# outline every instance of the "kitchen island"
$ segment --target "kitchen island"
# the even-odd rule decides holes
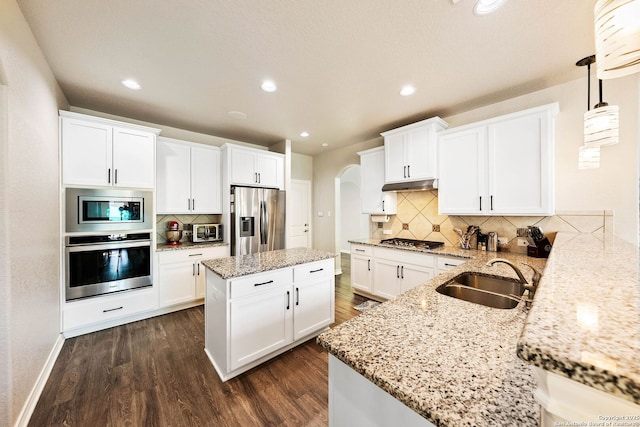
[[[617,395],[616,403],[629,402],[624,413],[599,408],[601,416],[640,414],[637,399],[640,368],[637,356],[640,352],[640,316],[637,249],[619,240],[603,241],[590,236],[559,234],[545,269],[543,260],[504,253],[469,252],[473,259],[319,336],[318,341],[330,354],[330,425],[341,426],[340,411],[368,418],[359,425],[385,425],[383,404],[378,401],[365,411],[357,406],[365,404],[352,389],[344,393],[342,378],[351,372],[420,415],[423,421],[412,424],[447,426],[539,425],[540,417],[545,422],[586,420],[551,414],[558,406],[544,406],[545,391],[552,387],[528,363],[537,365],[542,372],[569,378],[573,384],[600,388],[605,396]],[[515,278],[514,272],[506,265],[486,266],[486,262],[497,255],[517,263],[528,262],[544,272],[532,309],[527,309],[522,301],[514,310],[500,310],[466,302],[437,293],[434,288],[465,271],[474,271]],[[591,320],[585,318],[581,304],[590,303]],[[522,271],[530,282],[532,270],[523,266]],[[590,414],[576,410],[572,414]],[[597,365],[599,359],[608,363]]]
[[[334,254],[306,248],[294,248],[247,255],[213,259],[203,261],[206,271],[205,322],[205,351],[221,379],[226,381],[316,336],[334,322],[335,298]]]

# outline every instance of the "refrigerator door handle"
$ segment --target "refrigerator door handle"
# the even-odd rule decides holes
[[[267,244],[267,215],[266,202],[262,201],[260,203],[260,244],[263,245]]]

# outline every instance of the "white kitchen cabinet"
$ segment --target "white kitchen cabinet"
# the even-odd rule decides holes
[[[215,247],[170,250],[158,252],[158,277],[156,282],[159,286],[160,298],[160,307],[167,307],[180,304],[191,303],[204,297],[205,291],[205,267],[201,264],[202,260],[228,256],[228,245],[223,245]]]
[[[436,273],[435,271],[436,276],[442,273],[450,270],[468,261],[468,259],[446,256],[442,255],[438,255],[436,262]]]
[[[60,111],[60,136],[62,156],[62,175],[63,185],[103,186],[113,186],[133,188],[153,188],[155,175],[155,139],[160,130],[64,111]]]
[[[383,192],[381,189],[385,182],[384,169],[385,171],[385,147],[377,147],[369,150],[358,152],[360,159],[361,200],[363,213],[372,214],[386,214],[388,215],[397,213],[397,192]]]
[[[335,280],[332,260],[326,260],[294,267],[293,324],[293,340],[299,340],[333,323],[335,318],[334,286]]]
[[[205,319],[205,350],[221,379],[225,381],[281,353],[318,334],[334,321],[335,299],[334,259],[330,259],[308,263],[225,280],[211,271],[207,272]]]
[[[228,180],[230,185],[242,185],[283,189],[284,185],[284,155],[276,153],[228,144],[224,144],[223,149],[226,155],[227,167],[229,175]]]
[[[451,215],[554,215],[554,117],[558,111],[558,103],[547,105],[448,130],[439,134],[439,213]]]
[[[414,181],[424,179],[432,179],[437,177],[437,132],[447,128],[448,124],[437,116],[429,119],[388,131],[381,134],[384,138],[385,165],[384,163],[385,183],[393,183]]]
[[[215,214],[222,213],[220,148],[165,138],[159,137],[157,144],[156,168],[157,172],[156,183],[157,213],[162,214]]]
[[[434,262],[435,256],[431,254],[390,249],[375,247],[373,252],[374,256],[373,262],[374,268],[373,295],[388,299],[392,298],[417,286],[425,283],[434,277]]]
[[[351,244],[350,250],[351,252],[351,286],[356,290],[363,291],[367,293],[372,293],[372,286],[373,278],[372,274],[373,268],[372,262],[373,258],[372,256],[373,250],[371,246]]]

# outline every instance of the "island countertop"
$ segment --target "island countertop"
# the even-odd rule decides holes
[[[436,425],[449,426],[538,425],[539,409],[532,393],[536,385],[530,367],[516,355],[516,348],[528,311],[522,302],[513,310],[500,310],[459,300],[436,292],[436,287],[464,271],[475,271],[500,276],[516,277],[514,270],[502,263],[488,268],[485,263],[498,255],[516,263],[527,262],[540,270],[544,268],[545,260],[507,253],[491,253],[474,251],[474,258],[462,265],[443,273],[430,281],[376,307],[320,335],[317,340],[325,349],[359,373]],[[521,267],[525,277],[530,281],[532,271],[526,267]]]
[[[308,263],[333,258],[333,254],[328,252],[306,248],[291,248],[241,256],[235,256],[206,260],[202,262],[206,267],[224,279],[230,279],[243,276]]]

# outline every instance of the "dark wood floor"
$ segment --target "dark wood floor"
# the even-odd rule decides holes
[[[225,383],[221,382],[204,352],[204,310],[201,306],[66,340],[28,426],[314,426],[327,426],[327,353],[313,339]],[[358,314],[352,307],[366,300],[351,292],[349,258],[343,255],[343,274],[336,277],[336,325]]]

